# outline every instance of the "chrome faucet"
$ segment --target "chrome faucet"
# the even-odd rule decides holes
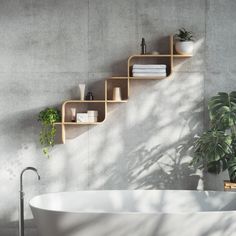
[[[23,183],[23,175],[25,171],[29,170],[33,171],[37,174],[38,178],[39,181],[40,179],[40,175],[38,173],[37,169],[33,167],[25,167],[27,168],[23,169],[20,175],[20,194],[19,211],[19,236],[24,236],[24,200]]]

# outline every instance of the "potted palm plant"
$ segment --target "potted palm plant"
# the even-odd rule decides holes
[[[176,52],[183,55],[191,55],[193,52],[193,33],[190,31],[188,31],[184,28],[182,28],[178,30],[180,31],[175,35],[176,42],[175,45]]]
[[[228,170],[230,179],[230,182],[236,182],[236,91],[229,93],[219,93],[215,96],[210,99],[208,103],[208,107],[210,120],[210,125],[209,129],[196,139],[194,146],[195,150],[195,154],[193,159],[192,164],[196,164],[203,168],[204,166],[211,173],[218,174],[224,170]]]

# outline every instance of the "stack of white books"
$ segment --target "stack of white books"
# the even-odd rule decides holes
[[[134,64],[132,68],[132,73],[133,77],[165,77],[167,76],[166,69],[166,65],[164,64]]]

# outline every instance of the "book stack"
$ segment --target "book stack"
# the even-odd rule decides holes
[[[132,68],[132,73],[133,77],[165,77],[167,76],[166,69],[166,65],[164,64],[145,64],[147,65],[141,64],[134,64]]]

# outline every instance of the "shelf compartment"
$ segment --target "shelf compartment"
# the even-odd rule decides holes
[[[122,102],[128,100],[128,78],[124,79],[120,78],[116,79],[108,79],[107,82],[107,102]],[[120,87],[121,89],[121,95],[122,99],[121,101],[117,101],[113,100],[113,88],[115,88],[116,87]]]
[[[95,100],[89,101],[72,100],[70,101],[66,101],[64,104],[64,120],[61,122],[66,125],[66,124],[79,125],[83,124],[83,125],[87,123],[88,124],[94,124],[103,122],[106,118],[106,104],[105,100],[101,100],[93,101]],[[97,110],[98,112],[98,122],[78,122],[80,123],[75,122],[71,122],[71,108],[75,108],[76,109],[76,113],[85,113],[89,110]]]
[[[147,58],[147,55],[138,55],[140,56],[134,55],[136,56],[131,56],[128,61],[128,74],[130,79],[162,79],[167,77],[170,76],[170,75],[172,71],[172,56],[170,55],[166,56],[168,55],[163,56],[157,55],[148,56]],[[166,72],[167,76],[159,76],[161,77],[155,76],[144,76],[136,77],[132,75],[132,68],[134,64],[141,64],[145,65],[152,64],[165,64],[166,66]]]

